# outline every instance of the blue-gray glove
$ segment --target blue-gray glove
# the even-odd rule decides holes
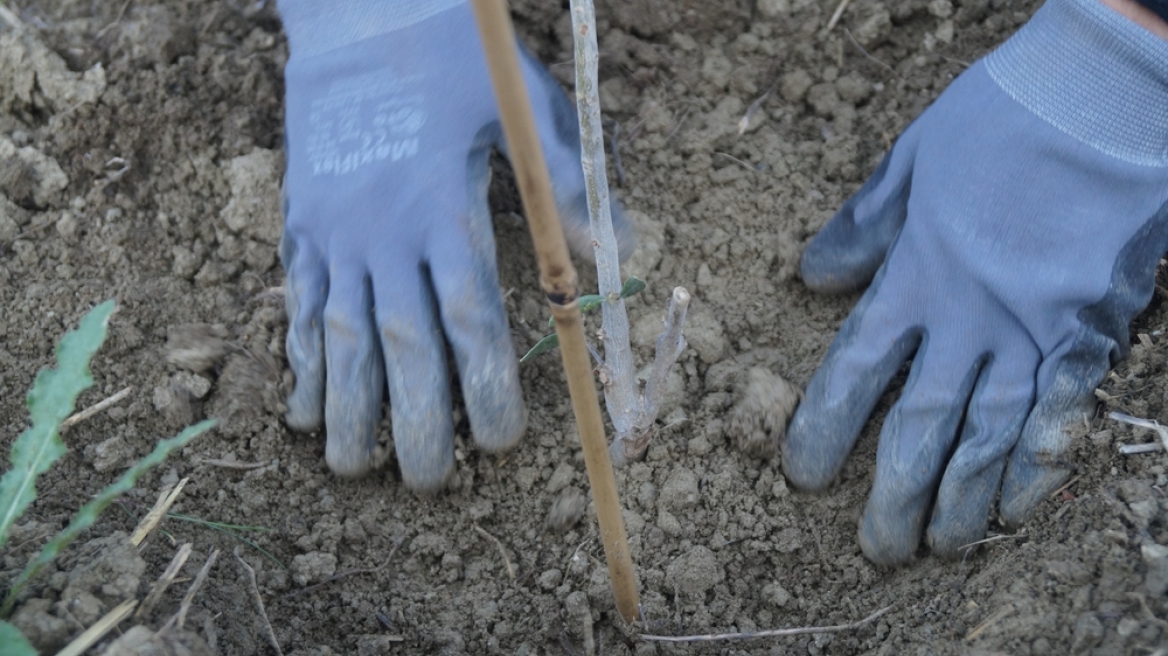
[[[985,535],[993,503],[1000,492],[999,517],[1010,526],[1020,522],[1069,475],[1067,426],[1093,415],[1093,390],[1128,347],[1128,323],[1151,300],[1155,266],[1168,245],[1168,44],[1094,0],[1049,0],[1014,37],[966,71],[906,130],[869,181],[816,236],[802,256],[802,277],[813,290],[848,291],[872,282],[838,334],[791,424],[782,451],[784,472],[797,487],[821,490],[836,477],[874,406],[906,359],[913,359],[908,381],[880,431],[873,487],[858,530],[861,549],[872,562],[891,564],[911,560],[925,528],[932,551],[949,557]]]
[[[297,384],[288,401],[287,424],[305,431],[327,426],[326,462],[337,475],[357,476],[379,463],[376,431],[387,382],[395,448],[405,484],[420,491],[440,489],[454,465],[452,407],[446,347],[454,354],[471,429],[477,444],[491,451],[513,446],[524,430],[526,414],[496,269],[495,247],[487,201],[490,149],[503,144],[494,98],[473,14],[465,0],[425,0],[408,2],[280,0],[291,55],[285,71],[287,171],[281,259],[287,273],[288,356]],[[592,253],[574,108],[548,72],[526,52],[522,57],[528,88],[569,241],[579,255]],[[628,223],[614,210],[615,225],[625,255],[635,243]]]

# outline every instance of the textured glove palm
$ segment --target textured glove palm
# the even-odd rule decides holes
[[[1128,346],[1127,324],[1151,299],[1154,268],[1168,244],[1168,45],[1093,0],[1052,0],[1009,42],[965,72],[902,136],[869,181],[813,240],[803,256],[802,275],[812,289],[846,292],[873,280],[833,343],[789,429],[783,452],[784,473],[800,488],[822,489],[837,475],[876,402],[905,360],[914,359],[908,381],[881,430],[874,483],[858,532],[863,552],[875,562],[894,563],[910,560],[926,527],[932,550],[950,556],[985,534],[991,507],[1000,490],[1000,516],[1016,524],[1068,476],[1066,426],[1093,414],[1093,389]]]
[[[287,423],[297,429],[316,429],[323,419],[327,430],[326,461],[335,473],[352,476],[364,473],[379,460],[376,435],[384,389],[388,382],[395,449],[405,482],[416,490],[440,488],[453,466],[453,425],[445,342],[453,351],[474,439],[482,447],[495,451],[515,444],[525,427],[525,410],[497,276],[494,238],[486,200],[490,148],[503,145],[494,99],[471,9],[465,3],[445,1],[393,3],[359,2],[311,3],[286,0],[280,4],[292,50],[287,67],[285,221],[281,258],[287,273],[288,355],[297,383],[288,401]],[[545,69],[524,52],[525,77],[570,242],[580,254],[591,252],[574,109]],[[625,254],[634,240],[622,214],[613,212]]]

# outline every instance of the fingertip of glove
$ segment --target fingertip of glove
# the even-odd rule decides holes
[[[519,442],[526,430],[527,416],[526,408],[521,398],[516,402],[512,402],[486,426],[474,429],[474,438],[476,445],[488,452],[497,453],[508,450],[513,447]]]
[[[1063,485],[1071,476],[1071,471],[1067,469],[1038,465],[1012,463],[1003,484],[999,512],[999,517],[1004,525],[1013,529],[1023,524],[1040,504]]]
[[[838,472],[837,456],[826,452],[823,440],[815,438],[833,427],[818,425],[821,423],[808,418],[808,413],[814,414],[807,406],[808,401],[804,400],[797,410],[788,428],[781,446],[781,462],[783,472],[788,481],[802,491],[822,491],[831,485]]]
[[[352,479],[363,476],[386,460],[384,450],[374,445],[372,448],[356,443],[342,444],[337,441],[329,440],[326,445],[325,459],[330,470],[339,477]]]
[[[287,400],[288,409],[285,415],[285,422],[288,427],[298,432],[309,432],[319,429],[323,421],[323,415],[320,402],[306,402],[301,395],[294,392]]]
[[[873,263],[871,257],[858,257],[853,253],[833,242],[826,228],[812,240],[802,254],[800,261],[800,275],[805,284],[813,290],[822,293],[840,294],[858,291],[870,282],[883,258]]]
[[[784,442],[781,451],[781,464],[783,473],[787,481],[800,490],[815,492],[821,491],[829,487],[834,479],[834,472],[827,472],[820,466],[809,463],[808,459],[792,452],[788,447],[788,442]]]
[[[866,512],[858,532],[858,539],[862,552],[867,559],[877,565],[890,566],[898,566],[910,563],[914,559],[920,536],[903,526],[897,525],[901,523],[894,520],[891,525],[882,519],[873,517]]]

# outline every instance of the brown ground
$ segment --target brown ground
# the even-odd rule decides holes
[[[455,488],[431,500],[404,491],[393,466],[356,483],[337,480],[324,467],[322,437],[291,434],[280,421],[289,380],[283,353],[282,273],[275,259],[285,43],[274,12],[243,1],[103,2],[19,0],[8,3],[29,29],[0,33],[0,449],[6,450],[28,422],[23,397],[62,333],[93,305],[112,296],[121,303],[82,406],[133,385],[131,398],[68,433],[69,454],[42,480],[39,497],[0,557],[0,581],[7,581],[71,513],[157,441],[205,415],[225,421],[139,484],[25,593],[14,619],[44,652],[55,650],[124,598],[143,598],[183,542],[195,547],[178,583],[140,624],[156,629],[175,613],[190,579],[215,548],[223,551],[188,614],[185,631],[168,635],[173,653],[272,654],[234,548],[256,569],[260,593],[283,653],[583,654],[587,642],[599,653],[1140,654],[1168,645],[1168,520],[1164,455],[1117,456],[1115,443],[1153,440],[1153,435],[1101,418],[1112,408],[1168,423],[1161,295],[1134,327],[1136,350],[1101,389],[1102,409],[1073,447],[1080,478],[1041,508],[1023,532],[990,543],[960,563],[922,557],[905,569],[879,569],[860,557],[854,526],[871,481],[876,432],[871,425],[835,488],[818,496],[788,490],[775,463],[744,452],[728,435],[735,393],[751,367],[761,366],[804,386],[855,299],[813,296],[796,277],[799,250],[874,166],[895,136],[971,62],[1008,36],[1040,3],[1027,0],[854,1],[835,30],[823,34],[836,0],[631,1],[601,8],[602,98],[607,113],[620,122],[626,205],[639,214],[643,250],[628,268],[650,284],[630,306],[638,352],[644,358],[671,286],[684,284],[695,294],[688,348],[680,363],[680,392],[644,462],[617,473],[650,632],[670,635],[845,623],[892,604],[890,613],[856,632],[672,648],[629,640],[617,628],[591,511],[566,533],[544,528],[554,502],[588,490],[563,381],[554,356],[522,368],[532,424],[522,445],[503,459],[461,443]],[[546,320],[528,240],[509,181],[492,192],[515,343],[520,353],[537,340]],[[270,557],[221,531],[171,519],[139,558],[122,541],[164,486],[191,477],[175,511],[201,519],[273,529],[247,536]],[[516,1],[520,32],[561,79],[570,78],[568,20],[559,3]],[[743,137],[735,129],[747,107],[774,86]],[[289,596],[334,574],[380,567],[401,542],[389,565]],[[207,458],[260,464],[252,470],[208,464]]]

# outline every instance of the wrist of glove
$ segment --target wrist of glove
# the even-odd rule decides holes
[[[1069,475],[1067,426],[1092,416],[1094,388],[1128,346],[1127,325],[1152,297],[1154,265],[1168,248],[1168,44],[1094,0],[1050,0],[1013,38],[965,72],[902,136],[869,181],[807,246],[801,265],[803,278],[814,290],[848,291],[872,282],[833,343],[789,429],[782,451],[784,472],[799,488],[827,487],[840,470],[875,404],[905,360],[913,360],[908,381],[881,429],[873,487],[858,531],[863,552],[873,561],[893,564],[911,559],[924,532],[934,552],[950,556],[984,536],[996,497],[1002,522],[1017,525]]]

